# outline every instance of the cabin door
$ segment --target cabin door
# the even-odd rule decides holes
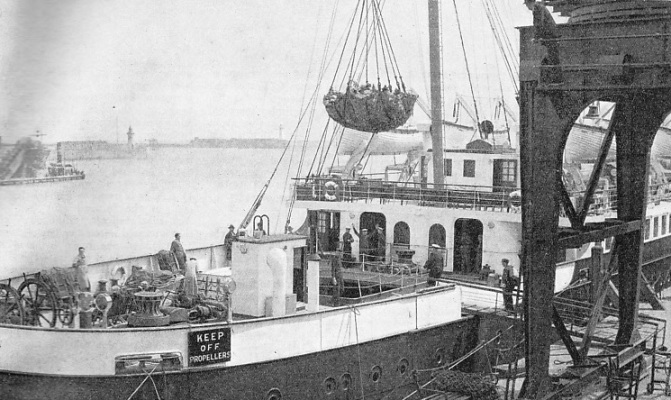
[[[340,231],[340,212],[321,211],[317,211],[317,220],[316,233],[318,244],[318,252],[333,252],[337,250],[339,241]]]
[[[455,223],[454,236],[454,253],[453,268],[454,272],[465,274],[479,273],[482,261],[482,241],[483,225],[479,220],[471,219],[457,219]]]
[[[517,187],[517,160],[502,159],[494,160],[493,169],[493,191],[498,192],[507,192],[514,191]]]
[[[293,266],[293,291],[296,295],[297,301],[302,302],[307,302],[307,285],[306,274],[307,270],[306,268],[306,262],[307,247],[299,247],[294,249]]]
[[[366,260],[372,260],[384,261],[386,254],[386,218],[384,214],[380,213],[365,212],[360,215],[359,234],[362,235],[365,229],[367,233],[367,239],[364,239],[364,243],[367,243],[366,248],[362,248],[361,236],[359,239],[360,249],[359,248],[360,254],[367,256]]]

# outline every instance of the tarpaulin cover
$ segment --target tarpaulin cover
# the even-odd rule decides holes
[[[398,91],[394,93],[384,90],[362,90],[354,89],[342,93],[331,90],[324,97],[323,103],[330,117],[344,127],[366,132],[376,133],[395,129],[405,124],[413,112],[414,104],[418,96]]]

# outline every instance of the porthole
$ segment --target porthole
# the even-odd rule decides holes
[[[407,359],[403,358],[398,363],[397,369],[400,375],[403,376],[408,372],[409,368],[409,362]]]
[[[434,361],[435,365],[440,366],[445,362],[444,349],[445,348],[438,348],[434,354]]]
[[[332,394],[337,390],[337,386],[338,386],[336,381],[333,377],[329,377],[324,380],[323,386],[324,384],[324,390],[327,395],[331,395]]]
[[[374,366],[371,371],[371,378],[374,383],[378,383],[381,379],[382,374],[382,370],[380,366]]]
[[[340,382],[340,386],[343,392],[344,391],[349,391],[352,385],[352,376],[348,373],[346,373],[341,376]]]
[[[273,388],[268,392],[266,396],[266,400],[280,400],[282,399],[282,395],[279,389],[275,388]]]

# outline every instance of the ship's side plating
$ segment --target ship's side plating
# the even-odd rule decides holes
[[[33,398],[104,399],[127,398],[138,388],[135,398],[155,398],[156,392],[165,398],[214,399],[225,398],[335,398],[380,398],[391,392],[406,393],[412,389],[413,380],[410,371],[434,368],[459,357],[476,344],[477,321],[472,318],[461,319],[459,288],[439,287],[404,296],[350,307],[343,307],[276,318],[260,318],[233,322],[175,326],[162,328],[89,330],[57,329],[0,325],[0,379],[6,398],[23,399]],[[194,366],[190,341],[204,333],[229,329],[230,337],[230,361],[213,360],[210,365]],[[164,361],[126,368],[121,360],[130,360],[144,358]]]

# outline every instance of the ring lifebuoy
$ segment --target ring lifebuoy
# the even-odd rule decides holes
[[[339,187],[337,183],[333,181],[329,181],[325,183],[324,187],[325,191],[324,194],[324,198],[330,201],[333,201],[337,199],[337,192]]]

